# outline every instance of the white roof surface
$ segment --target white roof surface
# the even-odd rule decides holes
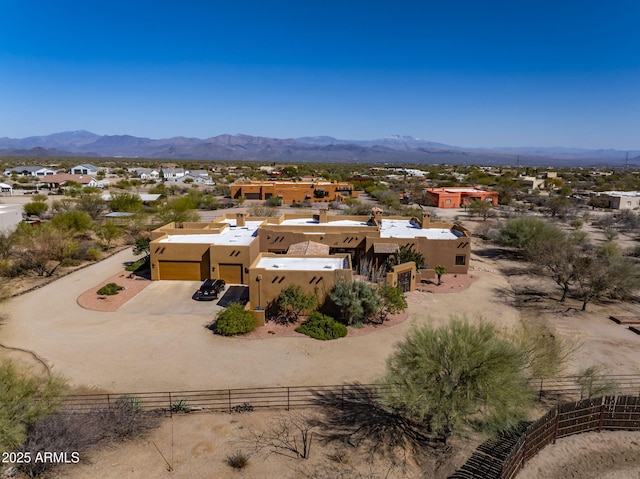
[[[423,229],[418,226],[413,224],[410,220],[388,219],[383,219],[380,229],[380,238],[410,238],[425,237],[429,239],[452,240],[458,239],[461,233],[455,230],[439,228],[431,228]]]
[[[603,192],[600,194],[605,194],[611,196],[632,197],[635,197],[640,196],[640,192],[636,191],[605,191],[607,192]]]
[[[250,244],[257,236],[257,230],[263,221],[247,221],[245,227],[235,227],[235,220],[226,220],[231,226],[225,229],[222,233],[200,234],[178,235],[169,235],[167,238],[160,240],[160,243],[182,243],[201,244],[224,245],[241,245],[245,246]]]
[[[335,257],[331,258],[327,257],[320,258],[300,257],[288,257],[282,254],[282,257],[272,258],[274,257],[262,258],[255,267],[270,270],[275,270],[279,269],[284,270],[323,271],[345,269],[345,257]]]
[[[312,218],[298,218],[296,219],[286,219],[282,221],[281,225],[296,226],[323,226],[321,227],[330,226],[368,226],[367,222],[358,221],[354,220],[342,220],[330,221],[326,223],[322,223]]]

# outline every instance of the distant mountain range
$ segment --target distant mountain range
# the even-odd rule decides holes
[[[100,135],[82,130],[16,139],[4,137],[0,138],[0,156],[45,157],[62,157],[66,156],[206,160],[236,160],[274,162],[340,162],[363,163],[443,164],[570,166],[605,166],[640,165],[640,151],[592,150],[569,148],[538,148],[534,147],[514,148],[464,148],[418,139],[408,136],[392,136],[377,140],[343,140],[325,136],[281,139],[243,135],[222,135],[205,139],[178,137],[163,139],[153,139],[122,135]]]

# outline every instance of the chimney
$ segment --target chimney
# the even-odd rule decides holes
[[[246,225],[245,220],[245,213],[241,212],[237,212],[239,213],[236,213],[236,226],[239,227],[243,227]]]
[[[377,207],[373,207],[371,211],[372,211],[372,215],[375,223],[380,227],[381,223],[383,211],[381,208]]]
[[[429,211],[423,211],[422,213],[422,217],[421,228],[424,229],[428,229],[430,228],[431,214]]]
[[[319,215],[318,219],[319,223],[328,223],[328,207],[323,205],[324,206],[320,206],[319,211]]]

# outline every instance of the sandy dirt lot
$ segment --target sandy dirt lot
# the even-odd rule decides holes
[[[584,312],[579,311],[579,302],[557,303],[558,293],[548,281],[528,274],[517,261],[494,254],[490,247],[475,239],[470,273],[476,278],[468,287],[448,294],[415,291],[409,295],[408,319],[387,328],[330,342],[275,334],[265,338],[223,338],[212,335],[204,326],[215,316],[216,305],[190,300],[197,283],[181,282],[152,282],[115,311],[95,311],[81,307],[77,301],[81,295],[122,272],[124,263],[135,259],[128,249],[100,263],[69,275],[43,288],[13,299],[4,307],[5,321],[0,328],[0,343],[35,352],[55,370],[65,375],[72,384],[88,389],[118,392],[337,384],[354,381],[373,382],[384,370],[386,359],[412,324],[443,324],[452,315],[465,315],[474,320],[483,317],[507,329],[514,328],[522,321],[549,320],[562,336],[579,339],[582,344],[566,373],[571,373],[592,364],[604,364],[612,374],[640,374],[640,337],[607,319],[610,314],[638,315],[637,304],[593,304]],[[245,472],[230,471],[223,458],[237,445],[231,439],[237,428],[243,428],[253,413],[241,417],[213,415],[189,416],[165,422],[152,438],[166,437],[168,428],[184,420],[184,435],[180,443],[183,475],[174,472],[172,477],[198,477],[202,471],[214,472],[217,477],[269,477],[294,477],[291,464],[281,464],[274,469],[263,469],[274,459],[256,459]],[[149,477],[149,471],[157,471],[156,477],[163,477],[163,462],[152,443],[147,439],[96,453],[91,462],[68,470],[70,477]],[[551,464],[568,455],[575,457],[591,448],[581,435],[563,440],[563,444],[580,439],[574,449],[549,446]],[[612,453],[637,440],[616,434],[606,436]],[[29,354],[0,350],[0,355],[37,365]],[[631,475],[582,475],[579,471],[569,477],[639,477]],[[623,457],[620,474],[631,471]],[[417,477],[402,472],[389,477]],[[522,477],[561,477],[535,475]],[[528,294],[534,290],[543,294]]]

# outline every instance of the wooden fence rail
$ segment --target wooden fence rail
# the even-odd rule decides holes
[[[553,408],[544,416],[530,425],[512,448],[511,452],[504,461],[501,475],[501,479],[513,479],[525,464],[547,445],[555,443],[557,439],[580,433],[608,430],[640,430],[640,396],[607,396],[599,398],[590,398],[571,403],[564,403]]]

